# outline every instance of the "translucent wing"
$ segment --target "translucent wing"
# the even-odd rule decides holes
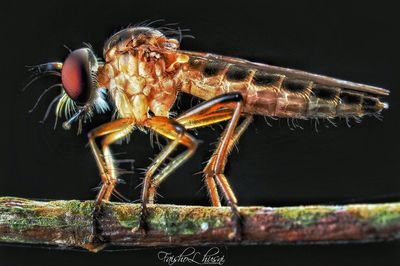
[[[389,95],[390,91],[385,89],[373,86],[352,82],[334,78],[326,76],[293,69],[274,66],[266,64],[257,63],[251,62],[247,60],[225,56],[217,55],[213,54],[181,50],[177,52],[183,54],[193,57],[201,58],[207,60],[217,60],[247,68],[261,70],[273,74],[277,74],[284,75],[288,77],[311,81],[323,85],[348,89],[372,94],[381,95]]]

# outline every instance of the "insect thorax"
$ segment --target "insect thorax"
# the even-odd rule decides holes
[[[159,31],[155,29],[147,27],[129,27],[118,32],[109,38],[105,44],[103,54],[106,62],[103,67],[99,70],[98,77],[100,85],[109,89],[120,117],[134,117],[138,123],[144,122],[149,115],[149,110],[157,116],[168,116],[171,108],[176,99],[177,89],[177,82],[172,71],[166,71],[174,60],[158,52],[159,50],[168,51],[175,51],[180,44],[174,39],[168,39]]]
[[[149,115],[149,110],[158,116],[168,116],[171,108],[175,101],[177,92],[173,75],[166,72],[165,60],[157,52],[150,52],[139,49],[127,51],[121,54],[117,53],[99,70],[99,84],[109,89],[112,98],[114,102],[119,116],[122,117],[134,117],[139,124],[147,119]]]

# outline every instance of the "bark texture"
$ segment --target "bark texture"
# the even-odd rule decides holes
[[[337,206],[301,206],[272,208],[266,207],[239,207],[243,218],[243,238],[239,241],[233,232],[234,222],[229,208],[225,207],[218,208],[198,206],[149,205],[149,232],[145,235],[132,229],[139,225],[140,204],[106,203],[97,214],[93,215],[94,201],[38,201],[3,196],[0,200],[0,242],[50,245],[74,248],[85,248],[91,251],[97,251],[109,246],[177,246],[223,244],[235,244],[246,245],[250,244],[313,243],[366,242],[400,240],[400,203],[370,204],[361,204]]]

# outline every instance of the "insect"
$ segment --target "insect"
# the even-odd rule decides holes
[[[203,171],[205,183],[213,206],[221,206],[220,193],[224,196],[226,202],[232,209],[236,224],[235,236],[240,235],[240,216],[237,205],[238,201],[224,173],[229,152],[252,121],[254,115],[283,118],[307,119],[311,118],[360,117],[367,115],[376,115],[389,106],[381,101],[380,97],[389,95],[389,90],[295,70],[251,62],[240,59],[212,54],[181,50],[178,38],[169,37],[160,29],[147,26],[134,26],[122,30],[116,33],[107,40],[103,49],[103,60],[97,58],[90,47],[81,48],[70,52],[64,62],[53,62],[34,66],[38,77],[49,74],[60,76],[62,92],[52,103],[57,103],[56,116],[61,117],[64,113],[68,120],[63,125],[67,130],[74,121],[78,121],[80,125],[96,112],[104,112],[109,109],[106,98],[111,101],[115,112],[113,120],[94,129],[88,135],[89,143],[100,173],[102,184],[96,200],[97,204],[110,199],[116,185],[118,175],[110,145],[128,136],[137,129],[152,131],[170,140],[146,170],[141,197],[142,215],[139,225],[134,229],[146,229],[146,215],[147,205],[154,202],[157,188],[176,169],[192,156],[198,145],[198,141],[190,134],[190,130],[224,121],[228,121],[215,150]],[[205,101],[174,117],[169,113],[179,93],[191,94]],[[166,165],[162,166],[166,160],[180,144],[187,148]],[[103,138],[100,147],[96,142],[96,138]]]

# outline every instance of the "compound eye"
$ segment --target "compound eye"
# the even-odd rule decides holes
[[[91,100],[96,89],[96,83],[92,75],[92,70],[93,64],[97,64],[96,58],[91,50],[87,48],[83,48],[74,51],[70,53],[63,64],[61,72],[62,83],[65,91],[69,97],[79,105],[84,105]]]

